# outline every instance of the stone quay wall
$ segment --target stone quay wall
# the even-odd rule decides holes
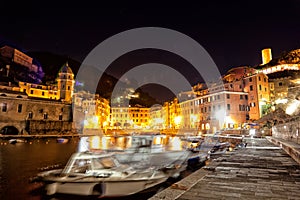
[[[293,121],[280,124],[278,124],[272,127],[272,135],[274,138],[278,138],[293,142],[300,144],[300,122],[298,119],[297,121]]]

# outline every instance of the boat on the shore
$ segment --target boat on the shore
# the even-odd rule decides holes
[[[15,139],[9,139],[9,141],[8,141],[10,144],[23,143],[25,142],[25,140],[19,139],[13,138]]]
[[[67,138],[63,138],[61,137],[56,139],[57,143],[59,143],[63,144],[68,143],[69,139]]]

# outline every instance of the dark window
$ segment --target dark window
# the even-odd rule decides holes
[[[35,92],[32,90],[30,90],[30,94],[33,94]]]
[[[253,91],[253,87],[254,86],[250,85],[250,91]]]
[[[59,120],[62,120],[63,117],[61,113],[59,116]]]
[[[20,113],[22,112],[22,104],[18,104],[17,112]]]
[[[44,94],[46,93],[42,92],[42,96],[46,95]]]
[[[279,82],[279,86],[282,86],[283,85],[282,82]]]
[[[262,86],[260,84],[259,86],[259,90],[261,91],[262,90]]]
[[[249,82],[252,82],[252,77],[250,77],[249,80]]]
[[[248,95],[245,95],[245,99],[248,100]]]
[[[230,100],[230,94],[226,94],[228,100],[229,98]]]
[[[48,119],[48,114],[46,113],[44,113],[43,117],[45,118],[43,119]]]
[[[2,112],[7,112],[7,103],[3,103],[2,106]]]
[[[264,78],[264,82],[266,82],[266,78]]]
[[[28,113],[28,118],[31,119],[33,118],[33,113],[31,112]]]
[[[240,99],[243,99],[243,95],[240,95]]]
[[[261,77],[259,75],[258,80],[261,81]]]
[[[227,110],[230,110],[230,104],[227,104]]]

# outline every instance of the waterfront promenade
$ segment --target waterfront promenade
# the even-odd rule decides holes
[[[221,156],[216,159],[211,161],[204,167],[198,170],[192,174],[150,198],[150,200],[172,199],[185,200],[214,199],[279,199],[300,199],[300,164],[295,161],[291,156],[287,154],[285,150],[289,151],[289,153],[295,156],[299,156],[300,146],[292,143],[277,139],[271,138],[246,138],[247,147],[236,149]]]

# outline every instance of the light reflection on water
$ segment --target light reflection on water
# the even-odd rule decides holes
[[[0,140],[0,199],[3,200],[9,199],[36,200],[44,199],[41,190],[35,190],[42,185],[39,183],[30,183],[29,180],[35,176],[38,172],[55,168],[62,168],[67,162],[69,158],[77,149],[78,143],[79,143],[78,138],[73,138],[66,144],[58,144],[55,139],[41,139],[29,140],[25,143],[9,144],[7,140]],[[128,138],[124,137],[107,137],[100,142],[102,148],[111,148],[116,147],[123,149],[130,147],[130,142]],[[180,143],[178,147],[178,141],[172,137],[167,137],[163,142],[165,146],[175,141],[175,146],[171,146],[169,147],[182,149],[182,143]],[[58,198],[61,199],[69,199],[70,196]],[[84,199],[82,198],[74,197],[73,199]],[[142,197],[138,196],[137,199]]]

